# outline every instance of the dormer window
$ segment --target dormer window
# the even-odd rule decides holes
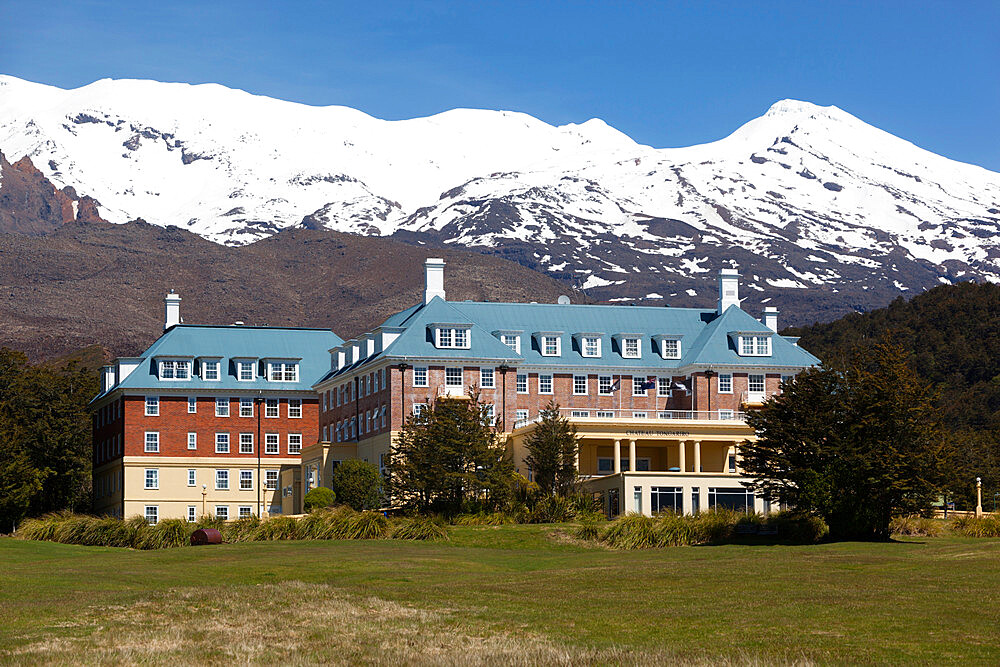
[[[220,379],[219,368],[220,362],[217,360],[204,360],[201,362],[202,370],[202,379],[206,381],[217,381]]]
[[[501,334],[501,340],[505,345],[511,349],[516,353],[520,353],[520,344],[519,336],[515,334]]]
[[[298,363],[294,362],[269,362],[268,377],[270,381],[277,382],[298,382]]]
[[[187,360],[160,360],[159,365],[159,378],[162,380],[187,380],[191,378],[190,374],[191,362]]]
[[[771,335],[747,334],[740,334],[738,337],[738,349],[740,356],[771,356]]]
[[[681,342],[679,339],[671,338],[664,338],[661,342],[661,356],[665,359],[681,359]]]
[[[601,338],[597,336],[583,336],[582,339],[581,350],[582,356],[592,358],[597,358],[601,356]]]
[[[436,341],[436,347],[440,349],[470,349],[470,333],[468,328],[462,327],[438,327],[435,329]]]
[[[622,356],[625,358],[641,358],[640,338],[636,337],[626,337],[622,339]]]
[[[561,350],[561,340],[559,336],[553,335],[543,335],[541,338],[541,354],[544,356],[560,356]]]
[[[238,360],[236,363],[237,377],[239,381],[253,381],[256,377],[256,362],[251,360]]]

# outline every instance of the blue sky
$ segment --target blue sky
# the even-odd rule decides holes
[[[104,77],[219,83],[257,93],[317,105],[344,104],[385,119],[409,118],[457,107],[502,108],[526,112],[554,124],[601,118],[641,142],[660,147],[682,146],[721,138],[783,97],[839,106],[866,121],[943,155],[1000,171],[1000,2],[667,2],[663,3],[467,2],[144,2],[0,0],[0,72],[63,87],[76,87]]]

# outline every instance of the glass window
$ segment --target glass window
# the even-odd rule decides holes
[[[285,382],[298,382],[298,363],[294,362],[270,362],[270,372],[269,377],[270,381]]]
[[[501,340],[504,344],[517,353],[519,353],[519,336],[512,334],[501,334]]]
[[[646,411],[635,411],[631,414],[633,418],[643,418],[643,419],[647,418],[648,414]]]
[[[238,511],[238,518],[243,519],[250,518],[252,515],[252,507],[248,506],[239,506]]]
[[[280,453],[279,450],[279,433],[265,433],[265,454],[275,455]]]
[[[275,418],[279,417],[279,399],[275,398],[265,398],[265,418]]]
[[[460,348],[468,348],[469,333],[468,329],[455,329],[455,347]]]
[[[720,373],[718,377],[718,388],[719,393],[733,393],[732,373],[728,373],[724,374]]]
[[[229,518],[228,506],[221,506],[217,505],[215,508],[215,512],[216,518],[223,520],[228,520]]]
[[[516,392],[520,394],[528,394],[528,374],[516,374]]]
[[[538,379],[538,394],[553,394],[553,376],[550,374],[539,374]]]
[[[529,420],[529,410],[525,409],[517,409],[515,416],[516,422],[521,422]]]
[[[240,490],[253,490],[253,472],[250,470],[240,470]]]
[[[229,453],[230,449],[229,433],[216,433],[215,446],[215,453]]]
[[[415,403],[412,407],[413,415],[418,418],[424,415],[427,409],[427,405],[422,403]]]
[[[145,506],[144,510],[146,522],[150,524],[154,524],[158,523],[158,506]]]
[[[255,379],[255,369],[256,363],[252,361],[237,361],[238,373],[238,379],[241,381],[251,381]]]
[[[480,369],[480,388],[495,388],[495,372],[493,367],[484,367]]]
[[[746,336],[740,336],[740,354],[744,356],[752,355],[754,347],[752,337]]]
[[[275,470],[265,470],[265,486],[267,490],[274,490],[277,488],[279,471]]]
[[[657,397],[671,397],[671,389],[670,384],[672,380],[668,377],[657,377]]]
[[[254,433],[241,433],[239,436],[239,452],[242,454],[252,454],[254,450]]]
[[[719,508],[723,508],[743,512],[752,512],[754,507],[754,493],[744,488],[720,488],[710,487],[708,490],[708,507],[712,509]]]
[[[600,345],[601,339],[598,337],[583,337],[583,356],[588,357],[600,357]]]
[[[253,398],[249,397],[241,397],[239,400],[239,411],[240,417],[254,417],[254,411]]]
[[[219,361],[215,360],[202,362],[202,376],[204,380],[214,381],[219,379]]]
[[[748,377],[748,391],[751,393],[763,393],[765,390],[765,376],[758,374],[750,374]]]
[[[427,367],[414,367],[413,372],[413,387],[428,387],[428,371]]]
[[[590,416],[589,411],[585,410],[571,410],[571,416],[573,417],[582,418],[586,418]]]
[[[632,376],[632,392],[633,396],[647,396],[647,391],[645,387],[646,383],[646,379],[638,376]]]
[[[159,396],[147,396],[145,399],[145,416],[159,416]]]
[[[623,339],[623,356],[627,358],[640,358],[640,349],[639,338],[633,337],[628,337]]]
[[[229,490],[229,470],[216,470],[216,481],[215,486],[216,490]]]
[[[155,453],[159,452],[159,432],[145,432],[144,451],[147,453]]]
[[[634,486],[634,511],[638,514],[642,513],[642,486]]]
[[[733,409],[719,409],[719,420],[731,420],[735,418]]]
[[[158,469],[145,469],[145,489],[158,489]]]
[[[197,413],[197,401],[196,397],[188,397],[187,402],[187,413]]]
[[[194,432],[187,432],[187,448],[190,450],[197,450],[197,434]]]
[[[456,387],[460,388],[463,387],[463,379],[462,368],[448,367],[446,370],[446,387]]]
[[[755,355],[766,356],[770,354],[770,337],[762,336],[757,336],[755,339]]]
[[[458,348],[463,349],[469,347],[469,330],[465,328],[437,328],[438,348]]]
[[[613,385],[611,376],[599,376],[598,381],[598,391],[599,395],[605,396],[613,394]]]
[[[438,348],[449,348],[453,347],[452,332],[453,330],[449,328],[438,328]]]
[[[560,352],[560,337],[553,335],[542,336],[542,355],[547,356],[559,356]]]
[[[683,513],[683,491],[681,487],[650,487],[651,512],[654,514],[662,512],[673,512],[679,514]]]
[[[196,469],[188,469],[187,474],[187,484],[190,488],[197,485]]]
[[[196,506],[190,505],[187,508],[187,520],[190,524],[196,522],[197,518],[196,513],[197,509]]]
[[[288,418],[302,418],[302,399],[293,399],[289,398],[288,401]]]
[[[664,339],[662,342],[662,357],[669,359],[679,359],[681,355],[680,350],[680,341],[675,339]]]
[[[614,419],[614,411],[598,411],[596,414],[597,418],[606,419]]]
[[[290,433],[288,436],[288,454],[297,454],[301,453],[302,441],[302,435]]]
[[[486,425],[495,425],[497,418],[496,418],[494,405],[490,404],[486,404],[484,411],[485,413],[484,417],[484,421]]]
[[[215,403],[215,413],[216,417],[229,417],[229,398],[216,398]]]
[[[574,395],[586,395],[588,392],[588,377],[585,375],[574,375],[573,380],[573,391]]]

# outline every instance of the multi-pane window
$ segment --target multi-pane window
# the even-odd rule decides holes
[[[539,374],[538,379],[538,394],[553,394],[553,376],[550,374]]]
[[[415,403],[412,407],[413,415],[418,418],[423,416],[427,409],[427,405],[422,403]]]
[[[279,454],[279,433],[265,433],[265,454],[269,454],[274,455]]]
[[[582,353],[584,357],[599,357],[601,352],[601,341],[600,337],[594,336],[583,336]]]
[[[490,404],[486,404],[484,411],[485,412],[484,419],[484,423],[488,425],[495,425],[496,421],[495,410],[494,405]]]
[[[614,418],[614,411],[598,411],[596,414],[597,418],[610,419]]]
[[[253,472],[250,470],[240,470],[240,490],[253,490]]]
[[[252,516],[252,506],[238,506],[238,518],[242,519],[246,519]]]
[[[158,469],[145,469],[145,489],[158,489]]]
[[[657,377],[657,397],[670,397],[671,393],[670,382],[671,384],[671,378],[667,377]]]
[[[632,392],[633,396],[643,396],[647,395],[647,391],[645,387],[646,379],[642,377],[638,376],[632,376]]]
[[[662,512],[672,512],[680,514],[683,513],[683,489],[680,487],[650,487],[651,505],[651,513],[656,514]]]
[[[571,410],[571,417],[582,418],[586,418],[590,416],[589,411],[585,410]]]
[[[508,347],[517,353],[519,353],[519,336],[515,334],[501,334],[501,341]]]
[[[216,477],[215,486],[216,490],[229,490],[229,470],[216,470]]]
[[[573,391],[574,395],[586,395],[588,392],[588,379],[586,375],[573,375]]]
[[[560,356],[560,337],[556,335],[543,335],[541,338],[541,352],[543,356]]]
[[[635,418],[640,418],[644,419],[648,417],[648,413],[645,411],[636,411],[632,413],[632,417]]]
[[[718,411],[720,420],[731,420],[735,418],[734,411],[731,409],[721,409]]]
[[[771,337],[767,335],[753,336],[755,335],[742,335],[740,338],[740,352],[741,356],[771,356]]]
[[[147,522],[152,525],[158,523],[158,506],[145,506],[144,509],[145,518]]]
[[[298,382],[298,363],[294,362],[271,362],[269,376],[270,381],[289,382]]]
[[[681,356],[680,340],[676,339],[664,339],[662,342],[662,356],[666,359],[679,359]]]
[[[217,505],[215,508],[215,514],[216,518],[223,520],[229,520],[229,515],[228,506],[221,506]]]
[[[279,417],[279,399],[275,398],[265,398],[265,418],[275,418]]]
[[[297,454],[301,453],[302,441],[302,434],[290,433],[288,436],[288,454]]]
[[[445,369],[446,381],[446,387],[455,387],[459,388],[463,387],[463,375],[462,368],[456,367],[449,367]]]
[[[229,417],[229,413],[230,407],[228,398],[218,397],[215,401],[215,417]]]
[[[265,470],[265,488],[268,490],[274,490],[277,488],[278,480],[278,476],[279,472],[276,470]]]
[[[480,369],[480,388],[495,388],[495,370],[491,367],[484,367]]]
[[[599,395],[606,396],[613,394],[613,386],[612,377],[603,375],[598,377],[598,391]]]
[[[238,381],[251,381],[255,379],[256,371],[256,362],[252,361],[237,361]]]
[[[302,418],[302,399],[288,399],[288,418]]]
[[[441,327],[436,330],[437,336],[437,348],[446,348],[465,349],[469,347],[470,338],[468,329],[464,328],[459,328]]]
[[[190,450],[197,450],[197,432],[187,432],[187,448]]]
[[[733,393],[733,377],[731,373],[720,373],[718,376],[718,389],[719,393]]]
[[[220,361],[215,360],[209,361],[202,361],[202,379],[208,381],[215,381],[220,379],[219,368]]]
[[[164,360],[160,362],[160,380],[186,380],[190,378],[190,361],[180,361]]]
[[[197,485],[197,476],[196,469],[187,469],[187,484],[189,487],[193,487]]]
[[[147,396],[145,399],[145,416],[159,416],[159,396]]]
[[[516,374],[516,392],[519,394],[528,394],[528,374]]]
[[[454,339],[455,337],[455,348],[469,348],[469,329],[456,329]]]
[[[627,337],[622,340],[622,356],[628,358],[640,358],[640,342],[638,337]]]
[[[229,433],[216,433],[215,442],[215,453],[229,453],[230,449]]]
[[[196,506],[192,505],[187,506],[187,520],[190,524],[196,522],[197,518],[196,514],[197,510]]]
[[[765,392],[765,376],[760,374],[750,374],[748,377],[748,391],[751,393],[756,393],[760,394]]]
[[[150,432],[145,432],[144,448],[144,452],[149,453],[155,453],[159,452],[159,432]]]
[[[413,387],[428,387],[428,371],[427,367],[413,367]]]
[[[520,422],[525,421],[529,419],[529,410],[525,409],[517,409],[515,414],[515,418],[516,422]]]
[[[252,397],[241,397],[239,400],[239,413],[240,417],[254,417],[254,406]]]
[[[252,454],[254,450],[254,433],[240,433],[239,438],[239,452],[242,454]]]
[[[196,397],[187,397],[187,411],[190,415],[197,412],[197,401]]]

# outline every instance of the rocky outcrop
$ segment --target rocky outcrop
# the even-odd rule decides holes
[[[26,156],[13,163],[9,162],[4,154],[0,151],[0,232],[14,233],[29,236],[43,236],[49,234],[68,222],[76,221],[87,222],[104,222],[99,212],[99,202],[88,196],[79,197],[73,187],[58,189]]]

